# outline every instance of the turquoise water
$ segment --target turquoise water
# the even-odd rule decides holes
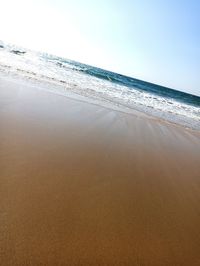
[[[64,67],[68,68],[66,64],[70,64],[73,68],[75,71],[79,71],[84,73],[85,74],[90,75],[95,77],[113,82],[125,86],[131,90],[132,88],[136,89],[157,95],[163,97],[170,99],[173,99],[179,101],[183,103],[190,104],[194,106],[200,107],[200,97],[173,89],[158,85],[137,79],[116,73],[95,67],[80,63],[75,61],[69,60],[64,59],[59,57],[52,57],[52,55],[49,59],[48,55],[44,55],[44,58],[48,60],[48,59],[56,61],[55,62],[55,64],[59,65],[60,67]]]

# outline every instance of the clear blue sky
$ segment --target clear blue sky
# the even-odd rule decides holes
[[[200,95],[200,1],[196,0],[162,0],[101,0],[97,1],[93,0],[17,0],[2,0],[0,14],[0,39],[30,48],[49,52],[82,62],[148,81]]]

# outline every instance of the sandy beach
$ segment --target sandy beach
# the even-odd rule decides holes
[[[27,82],[7,78],[0,78],[0,265],[33,266],[95,265],[101,265],[196,266],[200,266],[200,134],[184,128],[136,114],[129,114],[76,99],[72,99],[34,87]]]

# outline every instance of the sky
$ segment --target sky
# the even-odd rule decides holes
[[[200,1],[196,0],[120,0],[50,0],[0,0],[0,40],[35,50],[46,52],[123,74],[165,86],[195,94],[200,96]]]

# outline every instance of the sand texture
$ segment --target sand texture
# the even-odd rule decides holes
[[[23,266],[101,265],[182,266],[200,266],[200,133],[147,118],[121,112],[96,105],[57,95],[18,81],[0,78],[0,266],[12,265]]]

